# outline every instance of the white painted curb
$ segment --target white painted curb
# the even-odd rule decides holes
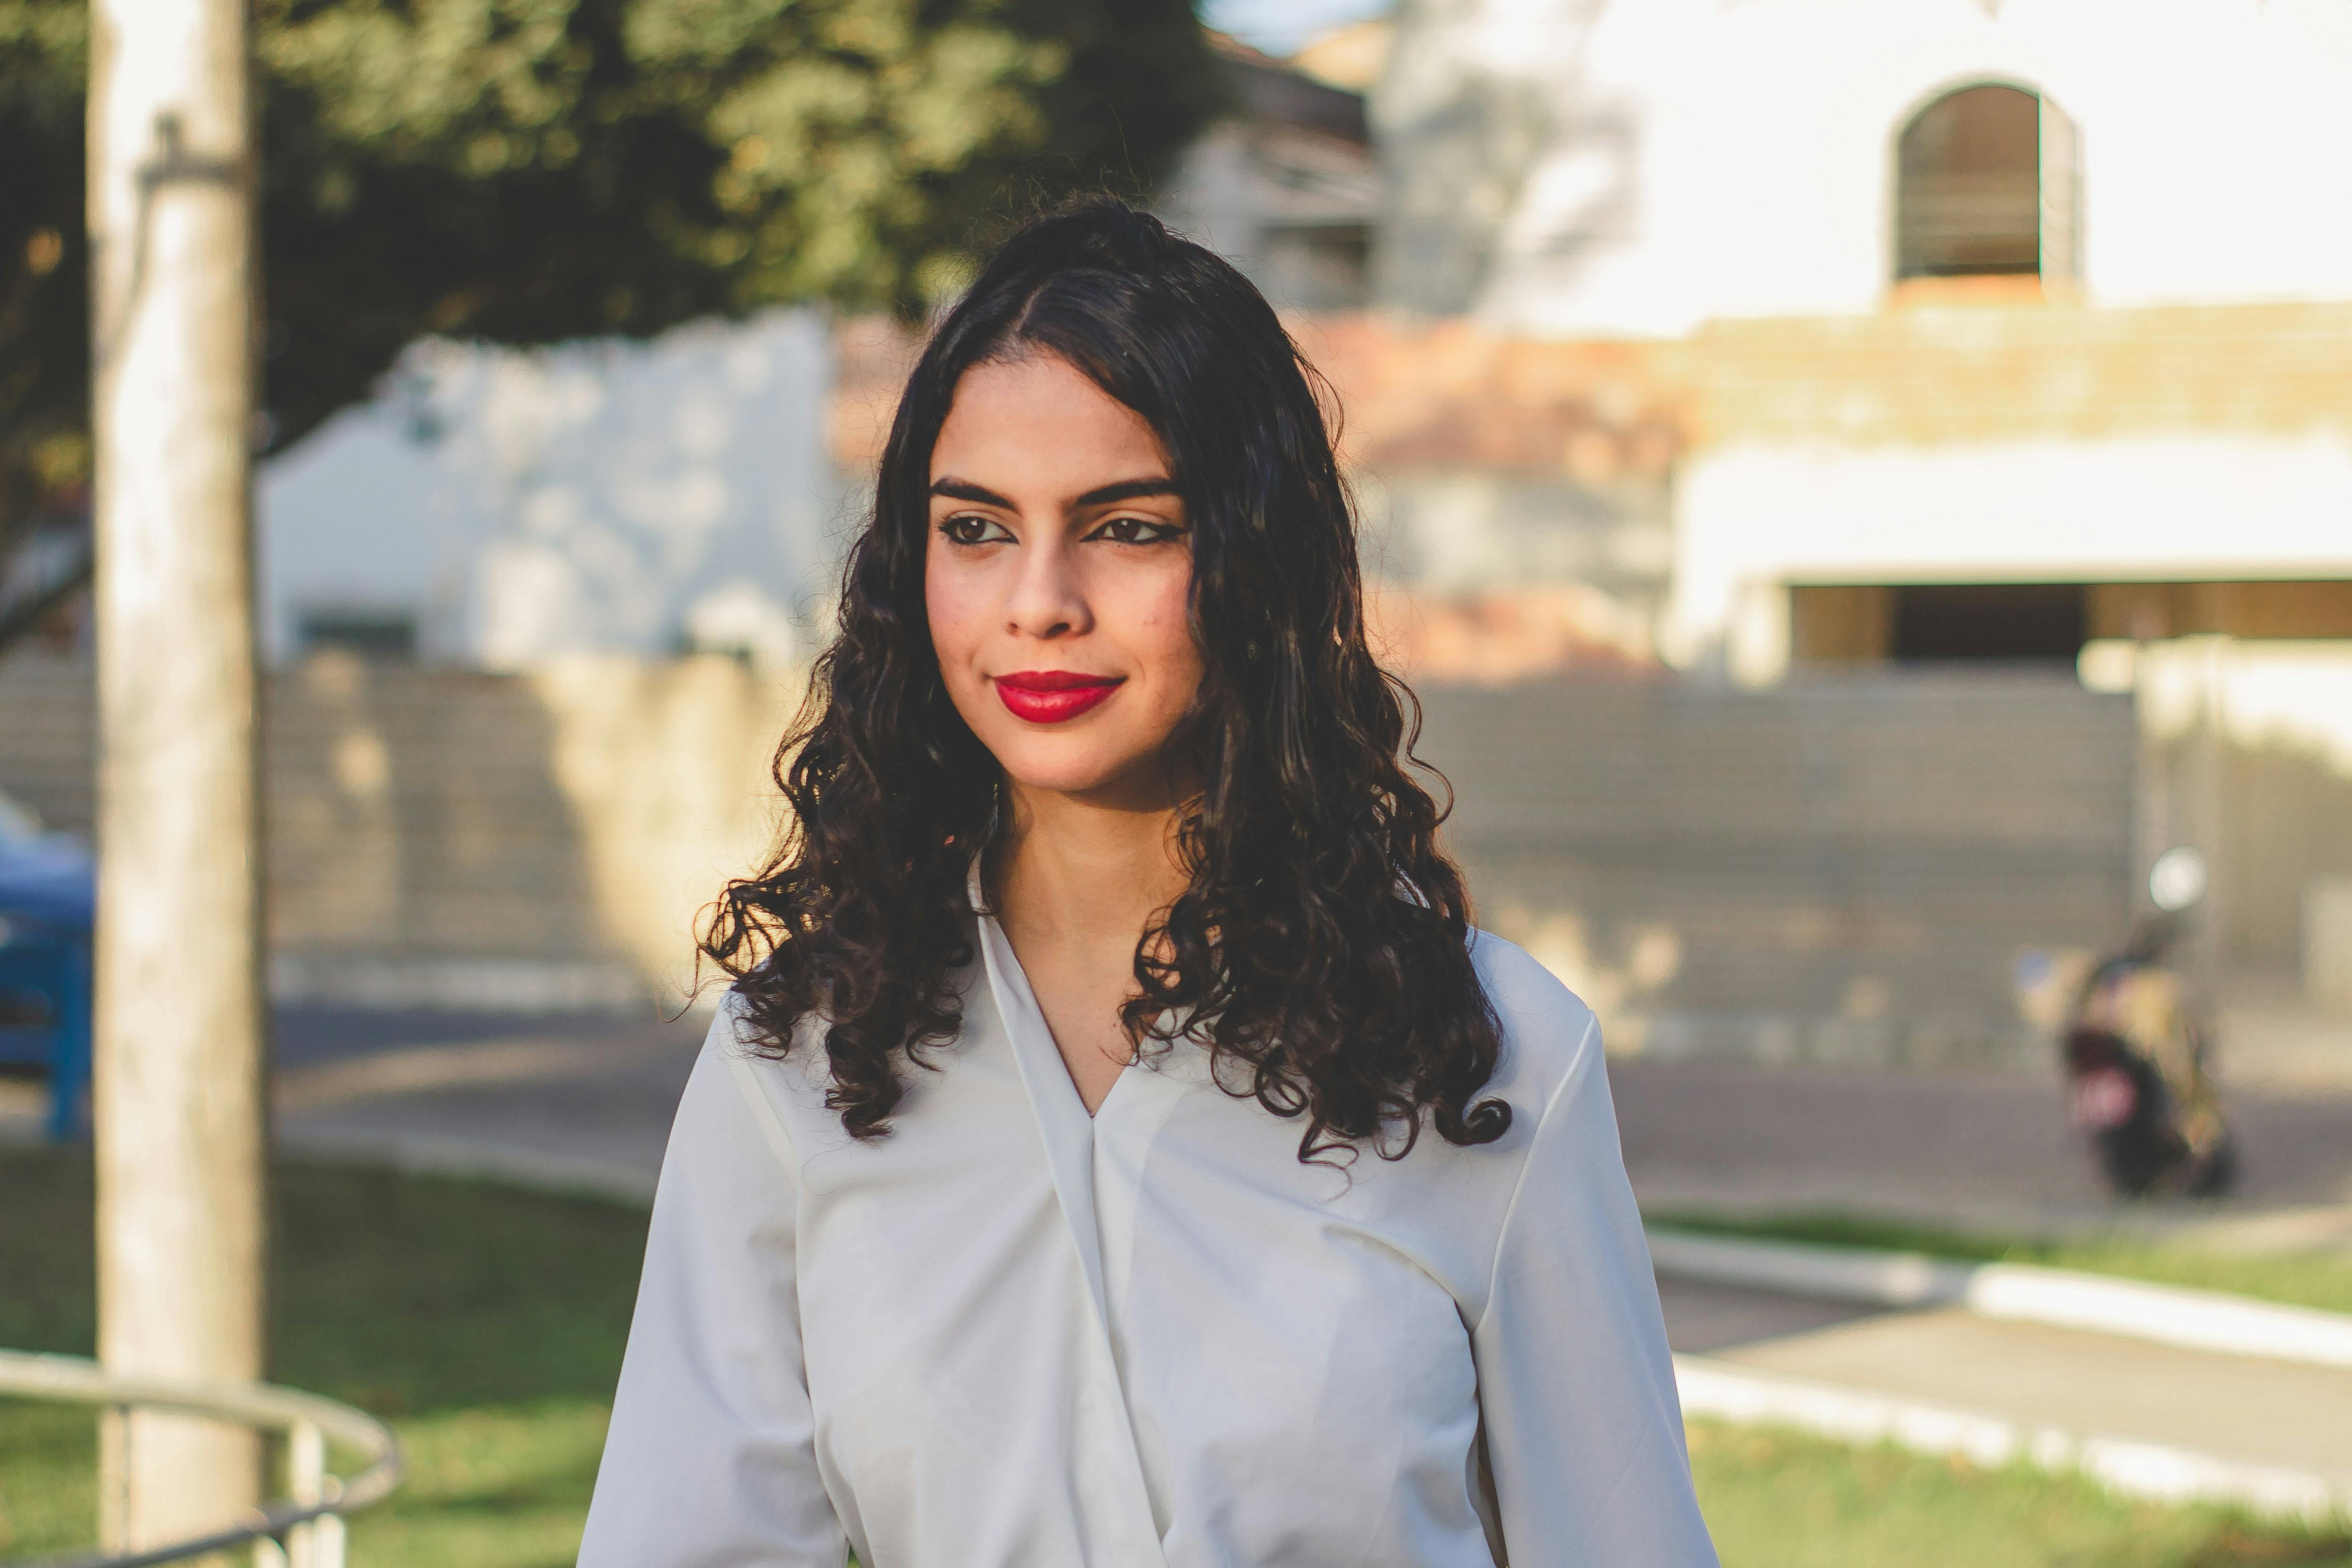
[[[1721,1237],[1657,1228],[1649,1233],[1650,1252],[1658,1273],[1680,1279],[1895,1308],[1958,1307],[1982,1316],[2110,1333],[2189,1349],[2352,1369],[2352,1316],[2084,1273],[2011,1264],[1969,1264],[1910,1254]]]
[[[2263,1514],[2324,1524],[2352,1518],[2352,1486],[2305,1472],[2243,1464],[2158,1444],[2024,1425],[2003,1417],[1781,1374],[1759,1373],[1703,1356],[1676,1355],[1674,1362],[1684,1413],[1747,1424],[1779,1424],[1852,1443],[1890,1442],[1912,1451],[1937,1457],[1958,1455],[1989,1468],[2023,1459],[2048,1470],[2075,1470],[2119,1493],[2168,1502],[2205,1501],[2240,1505]]]

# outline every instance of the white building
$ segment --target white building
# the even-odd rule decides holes
[[[2013,222],[2014,174],[2038,180],[2046,247],[2031,269],[2104,307],[2352,298],[2352,10],[2332,0],[1403,0],[1391,66],[1372,110],[1399,205],[1385,236],[1383,292],[1409,308],[1474,314],[1511,331],[1575,336],[1681,336],[1713,318],[1850,314],[1881,307],[1924,223]],[[2007,136],[2000,105],[1939,128],[1950,94],[1990,84],[2030,95],[2022,140]],[[1906,190],[1905,136],[1958,130],[1969,145],[1915,146]]]
[[[1506,335],[1685,343],[1688,448],[1675,475],[1673,605],[1662,647],[1685,663],[1727,652],[1735,668],[1763,678],[1816,637],[1792,616],[1876,614],[1901,652],[1903,605],[1876,611],[1818,596],[1790,608],[1790,588],[2035,584],[2352,581],[2352,402],[2334,376],[2352,331],[2352,7],[2315,0],[1407,0],[1373,114],[1392,192],[1378,263],[1382,297],[1412,311],[1461,312]],[[2044,629],[2048,650],[1987,637],[1985,654],[2070,649],[2099,632],[2103,611],[2078,606]],[[2289,617],[2308,635],[2352,635],[2352,602],[2340,613]],[[2261,633],[2263,616],[2204,629]]]
[[[2352,5],[2315,0],[1403,0],[1371,116],[1391,192],[1374,267],[1379,297],[1406,312],[1470,318],[1498,337],[1553,341],[1559,359],[1646,344],[1654,384],[1675,388],[1680,437],[1663,507],[1672,551],[1657,645],[1668,661],[1764,685],[1811,665],[1957,660],[2024,665],[2139,693],[2141,850],[2186,837],[2218,862],[2215,925],[2236,957],[2340,993],[2352,968],[2352,842],[2342,830],[2352,793]]]
[[[280,661],[319,645],[507,670],[577,651],[737,651],[783,663],[804,647],[831,592],[836,495],[822,447],[831,351],[824,321],[812,311],[777,311],[743,323],[691,325],[648,343],[591,342],[526,352],[426,342],[411,350],[375,402],[346,411],[265,469],[257,498],[264,649]]]

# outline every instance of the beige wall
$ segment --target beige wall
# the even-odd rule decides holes
[[[2352,885],[2352,582],[2091,584],[2085,606],[2092,641],[2081,659],[2084,678],[2102,689],[2140,698],[2139,865],[2175,843],[2199,847],[2213,866],[2213,896],[2198,919],[2222,970],[2276,987],[2301,988],[2326,1005],[2344,1008],[2352,943],[2328,911]],[[1889,655],[1893,589],[1872,584],[1795,587],[1790,594],[1791,650],[1801,670],[1874,664]]]
[[[1600,1009],[1619,1049],[1821,1059],[2000,1061],[2042,1048],[2015,1009],[2014,966],[2028,950],[2107,949],[2126,933],[2133,889],[2135,729],[2130,700],[2088,692],[2066,678],[1885,671],[1821,676],[1756,692],[1676,682],[1533,683],[1499,689],[1430,688],[1424,754],[1447,773],[1460,802],[1448,834],[1472,874],[1482,922],[1526,945]]]
[[[613,1003],[645,992],[675,1000],[691,973],[693,917],[729,877],[749,868],[775,825],[768,762],[800,684],[714,656],[656,664],[614,656],[561,661],[522,677],[499,677],[320,658],[271,679],[267,723],[270,918],[279,993],[330,999],[521,1007]],[[91,744],[87,665],[23,655],[0,663],[0,784],[60,827],[87,830]]]
[[[2011,970],[2025,949],[2104,948],[2123,934],[2136,871],[2134,704],[2061,679],[1864,671],[1749,692],[1663,679],[1426,687],[1426,756],[1449,773],[1460,805],[1447,832],[1471,872],[1483,923],[1521,942],[1602,1009],[1619,1049],[1868,1060],[2005,1059],[2036,1048],[2013,1007]],[[615,658],[508,678],[318,660],[273,682],[268,716],[273,916],[281,992],[373,1000],[546,1005],[674,991],[688,964],[690,920],[730,874],[749,867],[772,824],[766,760],[797,689],[724,658],[650,664]],[[87,670],[74,663],[21,658],[0,663],[0,783],[67,826],[87,823]]]

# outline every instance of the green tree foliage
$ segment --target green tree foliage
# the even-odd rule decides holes
[[[647,335],[688,318],[804,299],[911,314],[956,287],[1002,222],[1070,188],[1148,186],[1218,105],[1219,80],[1188,0],[255,0],[267,331],[263,357],[267,444],[282,447],[367,392],[409,341],[429,333],[528,344],[586,335]],[[0,564],[29,519],[70,494],[87,466],[87,258],[82,240],[82,110],[88,45],[84,0],[0,0]]]
[[[9,564],[47,508],[68,503],[88,470],[87,407],[89,397],[86,250],[81,216],[85,26],[82,6],[0,0],[0,587],[6,584]]]

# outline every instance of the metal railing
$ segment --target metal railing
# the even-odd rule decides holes
[[[250,1510],[207,1534],[150,1548],[7,1560],[0,1568],[149,1568],[258,1542],[261,1561],[289,1568],[343,1568],[345,1516],[380,1501],[397,1487],[402,1467],[396,1439],[382,1422],[351,1406],[320,1396],[266,1384],[221,1384],[114,1373],[83,1358],[0,1351],[0,1395],[87,1404],[124,1415],[133,1409],[164,1410],[204,1416],[285,1436],[289,1495]],[[358,1452],[362,1468],[345,1479],[326,1469],[330,1440]]]

